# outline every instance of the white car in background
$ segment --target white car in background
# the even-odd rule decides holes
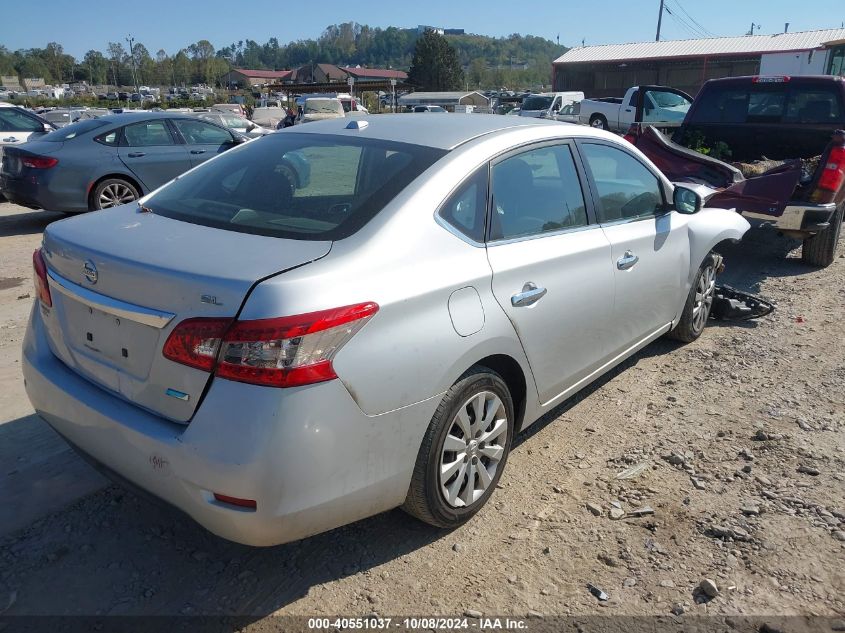
[[[247,118],[224,112],[217,112],[212,110],[198,114],[198,118],[215,123],[245,136],[252,138],[263,136],[272,132],[273,130],[259,125]]]

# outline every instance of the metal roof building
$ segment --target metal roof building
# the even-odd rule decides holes
[[[682,40],[655,41],[580,47],[571,49],[553,62],[555,90],[582,90],[589,96],[620,96],[629,86],[641,84],[668,85],[695,94],[707,78],[755,74],[841,74],[842,41],[845,37],[844,28],[789,33]]]

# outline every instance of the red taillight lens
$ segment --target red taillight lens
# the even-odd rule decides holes
[[[172,331],[163,348],[163,355],[170,360],[196,368],[207,371],[213,370],[222,339],[226,331],[232,323],[232,319],[206,318],[192,318],[182,322]]]
[[[291,387],[331,380],[337,377],[332,366],[332,359],[336,353],[378,310],[378,304],[369,302],[295,316],[233,322],[228,319],[200,318],[189,319],[179,324],[168,337],[163,350],[165,358],[206,371],[214,371],[218,377],[241,382],[276,387]]]
[[[58,159],[52,157],[34,156],[26,156],[21,158],[22,165],[29,168],[42,169],[48,169],[53,167],[59,163]]]
[[[42,249],[40,248],[33,252],[34,285],[36,293],[40,301],[47,307],[52,307],[52,303],[50,291],[48,283],[46,265],[43,258]]]
[[[378,304],[370,302],[290,317],[236,322],[226,334],[221,347],[216,373],[219,377],[242,382],[279,387],[292,387],[330,380],[336,377],[331,361],[336,352],[378,311]]]
[[[830,152],[821,174],[818,184],[819,188],[835,192],[839,190],[845,181],[845,147],[833,147]]]

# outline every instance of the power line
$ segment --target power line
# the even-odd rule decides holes
[[[672,0],[673,4],[683,13],[690,22],[702,32],[708,36],[713,37],[717,37],[697,21],[684,7],[680,2],[680,0]]]
[[[705,33],[697,29],[684,20],[681,16],[675,13],[667,6],[665,10],[675,21],[678,25],[683,27],[688,33],[697,38],[706,37]]]

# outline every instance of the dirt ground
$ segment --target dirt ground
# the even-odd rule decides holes
[[[823,271],[801,265],[795,242],[762,230],[751,231],[743,243],[725,250],[727,270],[721,280],[777,302],[775,314],[753,323],[713,323],[698,342],[685,346],[660,340],[521,434],[492,502],[470,523],[455,531],[436,531],[396,510],[304,541],[267,549],[252,549],[218,539],[175,511],[153,505],[107,483],[80,461],[30,409],[20,373],[20,347],[32,298],[31,255],[46,224],[61,217],[1,203],[0,220],[0,500],[0,613],[11,615],[207,614],[247,616],[250,630],[263,630],[269,615],[511,615],[536,618],[553,615],[761,615],[842,616],[845,603],[845,258]],[[710,578],[719,593],[708,599],[700,585]],[[630,479],[618,479],[619,472],[643,464],[641,472]],[[601,602],[587,588],[588,582],[608,594]],[[639,517],[629,513],[646,505],[654,511]]]

